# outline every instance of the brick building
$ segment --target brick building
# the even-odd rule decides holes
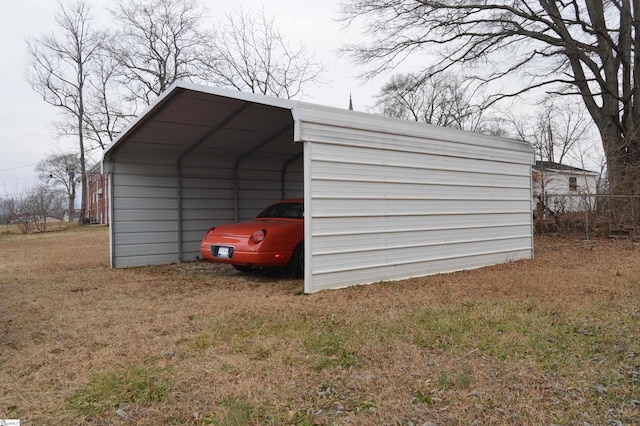
[[[109,224],[109,201],[108,194],[109,176],[100,173],[100,167],[99,166],[92,169],[87,176],[87,186],[86,190],[87,198],[87,206],[86,217],[91,224]]]

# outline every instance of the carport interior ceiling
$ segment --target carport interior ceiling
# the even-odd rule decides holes
[[[106,152],[103,161],[104,171],[111,173],[114,208],[112,219],[112,265],[117,267],[174,262],[195,258],[199,253],[199,243],[206,230],[215,224],[250,219],[265,205],[278,199],[303,196],[302,144],[293,144],[294,125],[290,101],[271,98],[270,105],[241,98],[243,94],[234,92],[234,98],[218,95],[228,91],[218,91],[214,94],[191,89],[182,85],[173,88],[139,118]]]
[[[293,121],[290,109],[236,99],[226,98],[180,88],[154,111],[148,114],[148,118],[139,123],[119,141],[122,145],[126,140],[126,149],[133,151],[146,151],[150,149],[160,149],[166,154],[185,162],[189,156],[198,156],[204,151],[214,151],[223,155],[228,154],[229,159],[235,158],[241,160],[262,154],[275,154],[287,158],[300,154],[301,148],[293,145]]]

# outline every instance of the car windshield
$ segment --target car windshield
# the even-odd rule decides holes
[[[259,214],[256,218],[295,218],[302,219],[304,210],[303,203],[278,203],[268,207]]]

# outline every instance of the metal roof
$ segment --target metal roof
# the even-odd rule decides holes
[[[234,151],[237,158],[257,150],[269,151],[269,145],[276,146],[278,152],[288,151],[287,146],[292,145],[293,137],[292,111],[295,105],[294,101],[180,82],[176,82],[139,116],[103,153],[103,165],[108,173],[109,161],[116,152],[125,146],[138,145],[150,145],[148,148],[159,149],[174,153],[178,159],[185,156],[195,149],[221,149]],[[291,155],[298,153],[299,148],[289,147]]]
[[[483,135],[481,139],[474,133],[422,123],[404,120],[304,102],[194,84],[178,81],[167,90],[134,121],[103,153],[103,169],[108,172],[109,160],[123,145],[138,144],[152,145],[156,148],[174,152],[178,156],[186,155],[196,148],[208,148],[234,151],[237,157],[260,151],[268,152],[274,148],[278,153],[296,155],[301,148],[292,146],[292,142],[311,141],[305,126],[325,125],[363,130],[388,134],[403,134],[411,137],[435,139],[441,141],[449,140],[468,145],[470,149],[487,145],[487,141],[491,140],[490,147],[528,153],[532,152],[532,146],[525,142]]]

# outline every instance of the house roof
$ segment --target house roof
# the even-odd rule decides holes
[[[563,164],[553,162],[549,161],[542,161],[536,160],[536,162],[532,169],[540,171],[542,169],[546,171],[552,171],[564,173],[585,174],[591,174],[596,175],[599,173],[579,168]]]

